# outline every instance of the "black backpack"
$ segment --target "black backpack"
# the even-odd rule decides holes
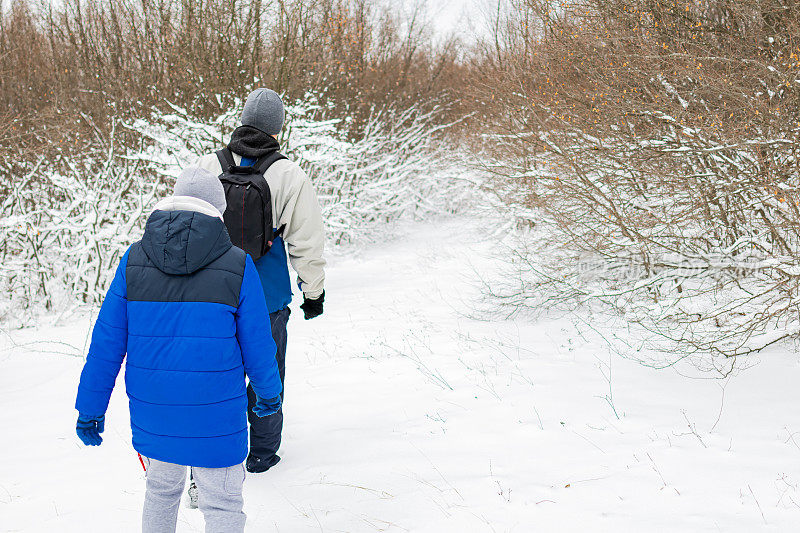
[[[223,185],[226,197],[227,207],[223,217],[232,243],[252,256],[253,260],[257,260],[269,251],[275,238],[281,235],[285,226],[273,232],[273,220],[271,194],[264,174],[273,163],[287,157],[276,151],[261,157],[251,166],[240,166],[235,164],[232,153],[228,147],[216,152],[223,171],[219,178]]]

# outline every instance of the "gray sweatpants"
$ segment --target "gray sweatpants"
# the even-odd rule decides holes
[[[206,468],[192,467],[193,476],[198,488],[198,506],[204,515],[206,526],[205,533],[239,533],[244,531],[246,516],[243,512],[243,501],[242,492],[245,475],[244,466],[240,464],[226,468]],[[179,507],[187,476],[186,466],[144,458],[147,464],[146,479],[146,490],[142,522],[142,533],[175,533]]]

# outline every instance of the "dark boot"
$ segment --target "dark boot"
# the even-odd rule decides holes
[[[265,472],[280,461],[280,457],[277,455],[273,455],[267,459],[262,459],[253,455],[248,455],[246,462],[246,470],[251,473],[261,473]]]

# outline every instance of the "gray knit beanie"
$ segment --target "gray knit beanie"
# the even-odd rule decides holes
[[[264,88],[259,88],[249,94],[241,115],[241,125],[253,127],[269,135],[278,135],[283,125],[285,118],[285,113],[283,103],[280,97],[275,91]]]
[[[174,196],[187,196],[197,198],[206,201],[216,208],[223,215],[227,205],[223,186],[219,178],[207,170],[199,167],[188,167],[182,171],[177,180],[174,189]]]

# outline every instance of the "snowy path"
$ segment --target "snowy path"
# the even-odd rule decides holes
[[[481,233],[462,220],[406,227],[405,238],[366,250],[354,258],[335,257],[330,268],[325,317],[306,323],[295,313],[289,332],[283,461],[267,474],[248,477],[245,488],[248,531],[325,532],[413,531],[417,532],[644,531],[796,531],[800,522],[800,367],[797,356],[779,348],[759,356],[760,364],[727,382],[721,416],[722,382],[683,378],[672,370],[655,371],[618,358],[613,360],[613,397],[619,420],[605,399],[610,386],[597,365],[609,357],[600,344],[583,339],[568,319],[536,322],[480,322],[466,318],[475,270],[492,275],[491,243],[470,244]],[[144,485],[141,469],[130,442],[124,387],[120,380],[109,411],[104,445],[93,449],[83,448],[73,433],[75,414],[72,407],[89,321],[85,319],[67,326],[15,331],[0,338],[0,531],[137,532]],[[179,532],[203,531],[199,511],[181,508]],[[697,436],[687,429],[687,419],[696,426]]]

